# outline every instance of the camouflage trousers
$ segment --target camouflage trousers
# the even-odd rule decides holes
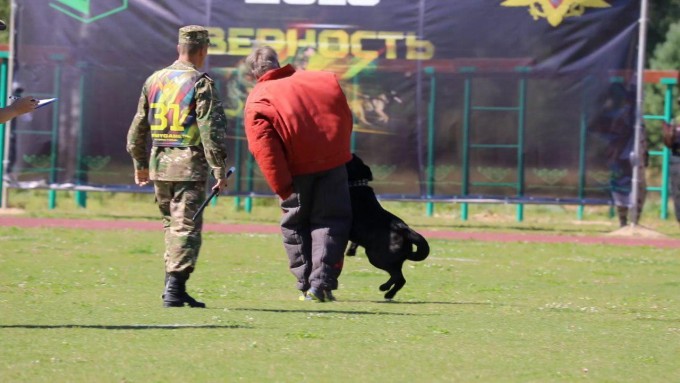
[[[675,216],[677,221],[680,222],[680,157],[672,156],[670,164],[670,173],[671,191],[671,195],[673,200]]]
[[[155,181],[154,184],[156,201],[162,216],[165,235],[165,251],[164,256],[166,272],[174,272],[187,271],[191,273],[195,267],[202,242],[201,236],[202,224],[202,215],[194,222],[192,217],[206,198],[206,181]]]

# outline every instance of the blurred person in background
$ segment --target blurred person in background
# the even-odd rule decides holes
[[[35,110],[40,100],[30,96],[22,97],[23,89],[15,91],[15,92],[12,96],[13,102],[4,108],[0,108],[0,124],[3,124],[16,117],[26,114]],[[7,182],[10,185],[15,185],[17,181],[12,172],[16,156],[16,136],[12,130],[9,134],[10,134],[8,161],[3,173],[3,181]],[[0,20],[0,31],[5,30],[7,27],[4,21]],[[5,137],[0,137],[1,140]]]
[[[676,120],[663,124],[663,141],[665,146],[671,151],[670,168],[671,196],[673,200],[675,217],[680,226],[680,122],[676,117]],[[676,101],[678,106],[680,107],[680,97],[678,97]]]
[[[646,197],[646,174],[645,169],[649,160],[647,147],[645,126],[643,126],[639,139],[642,158],[638,159],[634,158],[635,132],[635,111],[632,94],[622,83],[612,83],[609,88],[602,112],[598,120],[599,131],[605,138],[608,143],[607,164],[610,171],[610,190],[620,227],[626,226],[629,222],[630,209],[632,205],[632,193],[633,187],[632,180],[634,167],[638,167],[639,184],[638,182],[637,210],[633,224],[638,225]]]
[[[37,107],[38,103],[38,99],[28,96],[22,97],[15,98],[13,102],[9,105],[4,108],[0,108],[0,123],[4,123],[20,115],[31,112]],[[7,27],[4,21],[0,20],[0,31],[5,30]]]

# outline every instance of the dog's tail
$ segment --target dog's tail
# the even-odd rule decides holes
[[[406,257],[412,261],[423,261],[428,257],[430,249],[428,243],[424,237],[412,229],[410,227],[407,235],[408,235],[409,240],[416,246],[416,250]]]

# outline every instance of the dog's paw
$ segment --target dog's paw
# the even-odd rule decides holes
[[[387,282],[379,286],[380,291],[387,291],[392,287],[394,283],[390,281]]]
[[[356,254],[357,249],[359,245],[357,243],[353,242],[350,241],[348,247],[347,247],[345,255],[350,256],[355,256]]]
[[[389,290],[384,296],[385,299],[391,301],[394,297],[396,295],[397,291],[393,290]]]

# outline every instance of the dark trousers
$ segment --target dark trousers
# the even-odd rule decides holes
[[[324,290],[333,290],[338,288],[338,278],[342,270],[345,250],[348,241],[352,215],[346,169],[344,165],[328,171],[293,177],[294,192],[288,199],[279,201],[283,212],[281,223],[284,247],[288,256],[290,270],[297,279],[297,289],[305,291],[311,287]]]
[[[680,157],[676,156],[672,156],[670,163],[670,171],[671,191],[671,195],[673,200],[675,217],[678,222],[680,222]]]

